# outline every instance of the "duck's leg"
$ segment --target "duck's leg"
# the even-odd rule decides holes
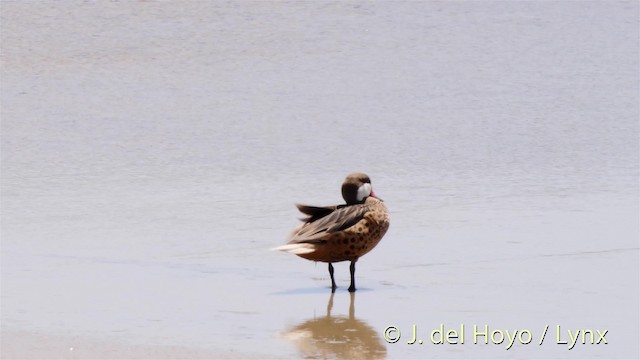
[[[348,289],[349,292],[354,292],[356,291],[355,284],[355,264],[357,260],[353,260],[350,265],[350,269],[351,283],[349,288]]]
[[[331,279],[332,285],[332,293],[334,293],[337,287],[334,278],[334,268],[331,262],[328,263],[328,268]]]

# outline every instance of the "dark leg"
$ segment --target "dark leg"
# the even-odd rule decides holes
[[[351,261],[350,268],[351,283],[349,288],[348,289],[349,292],[354,292],[356,291],[355,284],[355,265],[356,261]]]
[[[335,291],[337,287],[334,278],[334,268],[332,264],[333,263],[329,263],[328,265],[329,273],[331,278],[332,286],[332,293],[335,292]]]

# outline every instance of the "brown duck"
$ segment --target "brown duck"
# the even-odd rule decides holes
[[[336,291],[333,262],[350,261],[350,268],[351,282],[349,292],[355,292],[355,264],[358,259],[373,249],[379,242],[386,232],[389,226],[389,217],[387,209],[381,200],[377,198],[372,190],[370,178],[365,173],[354,173],[347,176],[342,185],[342,195],[346,203],[342,205],[321,207],[302,205],[296,205],[299,210],[308,216],[301,221],[305,222],[295,229],[287,244],[274,249],[295,254],[309,260],[327,262],[332,285],[332,292]]]

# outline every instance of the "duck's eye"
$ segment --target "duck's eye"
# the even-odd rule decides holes
[[[365,183],[359,187],[357,193],[357,201],[361,201],[367,197],[370,196],[372,187],[370,183]]]

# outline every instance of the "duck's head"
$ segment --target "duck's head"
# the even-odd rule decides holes
[[[372,189],[371,182],[369,176],[363,173],[352,173],[346,177],[342,185],[342,196],[348,205],[363,203],[368,196],[376,197]]]

